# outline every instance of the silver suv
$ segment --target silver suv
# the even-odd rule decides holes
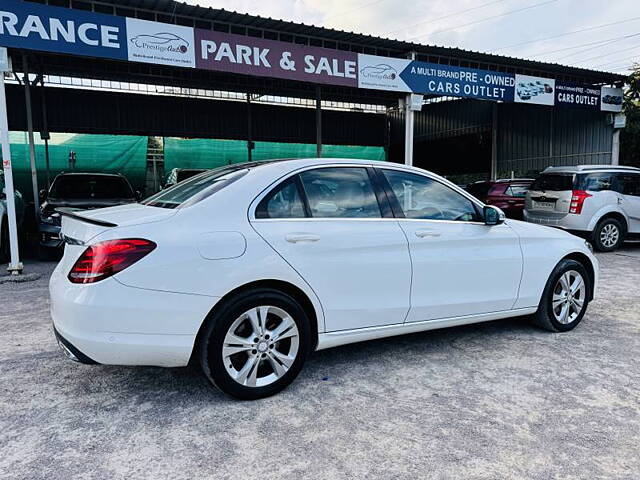
[[[590,239],[596,249],[600,251],[612,251],[619,247],[626,238],[640,235],[640,169],[632,167],[606,166],[591,166],[548,167],[534,182],[526,196],[524,215],[524,219],[529,222],[562,228]]]

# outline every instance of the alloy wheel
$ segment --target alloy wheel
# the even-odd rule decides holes
[[[560,323],[565,325],[573,322],[580,314],[584,306],[586,298],[586,284],[581,274],[574,270],[568,270],[561,275],[556,284],[553,291],[552,304],[552,309],[556,320]]]
[[[602,245],[606,248],[611,248],[615,246],[619,240],[620,234],[619,228],[615,225],[610,223],[605,225],[602,229],[600,233],[600,241]]]
[[[271,384],[283,377],[291,367],[297,356],[300,344],[300,335],[297,325],[290,315],[283,309],[273,306],[258,306],[243,313],[231,324],[225,336],[222,351],[222,359],[229,374],[238,384],[249,387],[262,387]]]

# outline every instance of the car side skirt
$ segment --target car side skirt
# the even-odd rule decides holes
[[[352,343],[412,333],[458,326],[527,315],[535,313],[538,307],[531,307],[497,312],[493,312],[477,315],[472,315],[406,323],[372,327],[350,330],[338,331],[319,334],[317,350],[321,350]]]

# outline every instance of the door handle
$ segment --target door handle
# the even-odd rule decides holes
[[[438,232],[433,230],[428,230],[424,229],[426,230],[417,230],[415,231],[415,235],[420,238],[433,237],[438,237],[442,234]]]
[[[307,242],[315,242],[321,240],[319,235],[303,233],[295,233],[293,234],[288,234],[285,236],[285,240],[290,243]]]
[[[619,204],[619,205],[623,203],[623,199],[622,197],[618,197],[617,203]]]

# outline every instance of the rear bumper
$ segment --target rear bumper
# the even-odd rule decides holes
[[[537,213],[532,213],[524,209],[523,218],[526,222],[560,228],[566,230],[578,232],[588,232],[588,221],[582,215],[572,214],[568,213],[562,216],[554,216]]]
[[[64,350],[83,363],[95,363],[117,365],[141,365],[171,367],[187,366],[190,358],[198,330],[212,307],[218,299],[213,297],[180,294],[135,288],[122,285],[113,277],[91,285],[77,285],[70,283],[58,267],[50,280],[51,316],[56,335]]]

